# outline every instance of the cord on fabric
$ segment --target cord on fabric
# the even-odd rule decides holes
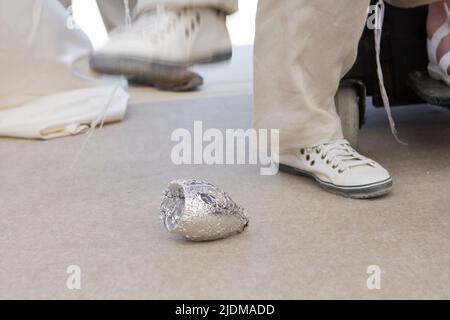
[[[378,0],[376,5],[380,10],[378,25],[375,28],[374,32],[375,42],[376,58],[377,68],[377,72],[379,80],[380,90],[383,102],[388,118],[391,130],[392,133],[397,141],[398,142],[403,145],[409,145],[404,142],[398,137],[398,133],[396,127],[395,122],[392,115],[390,102],[385,86],[383,72],[381,64],[381,46],[382,30],[384,21],[385,11],[385,4],[383,0]]]
[[[125,26],[126,28],[130,28],[132,25],[132,19],[130,7],[129,2],[129,0],[124,0],[125,14]]]
[[[117,84],[113,88],[111,92],[108,96],[107,101],[102,109],[99,114],[97,118],[90,123],[88,132],[85,134],[87,135],[82,144],[81,147],[73,159],[70,168],[73,169],[84,151],[88,143],[94,134],[97,127],[100,123],[100,129],[103,127],[104,121],[106,117],[106,113],[111,105],[115,95],[120,86],[121,85]]]
[[[71,169],[75,166],[93,135],[98,126],[101,130],[103,127],[107,112],[110,107],[117,92],[121,87],[127,87],[128,84],[126,79],[124,77],[120,77],[119,80],[115,81],[111,83],[113,85],[110,93],[107,95],[105,100],[106,102],[104,106],[100,111],[98,116],[89,124],[89,129],[87,133],[86,139],[84,140],[80,149],[77,153],[72,162]],[[105,83],[104,79],[94,77],[90,75],[85,74],[77,69],[76,66],[79,62],[86,58],[85,54],[84,56],[81,56],[74,60],[71,66],[71,70],[73,75],[78,78],[96,83],[100,85]],[[116,77],[109,77],[112,79]]]
[[[39,25],[41,20],[44,3],[44,0],[35,0],[33,10],[33,14],[31,28],[29,34],[27,38],[27,43],[28,47],[30,47],[34,44]]]

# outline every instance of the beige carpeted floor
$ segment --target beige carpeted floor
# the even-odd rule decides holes
[[[170,135],[175,128],[192,129],[193,120],[203,120],[205,128],[247,128],[251,126],[251,97],[247,95],[229,95],[225,97],[199,98],[130,106],[126,121],[106,127],[95,134],[75,165],[70,167],[84,140],[84,136],[48,141],[0,140],[0,298],[143,298],[262,299],[333,298],[450,298],[450,111],[427,106],[397,108],[394,112],[401,137],[410,143],[408,147],[399,146],[390,135],[383,110],[368,108],[367,124],[362,131],[360,151],[383,163],[395,177],[395,191],[384,199],[368,201],[349,200],[324,192],[310,179],[283,174],[271,177],[260,177],[256,166],[173,166],[170,160]],[[205,243],[187,243],[167,233],[159,220],[159,205],[162,190],[170,180],[181,177],[204,178],[226,190],[242,206],[246,208],[251,220],[249,228],[241,235],[221,241]],[[71,291],[66,288],[66,267],[77,264],[81,269],[82,289]],[[368,290],[366,268],[376,264],[382,269],[381,290]]]

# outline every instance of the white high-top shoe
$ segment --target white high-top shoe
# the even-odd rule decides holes
[[[165,9],[159,10],[154,10],[141,13],[131,26],[118,29],[111,33],[108,43],[102,48],[93,54],[90,60],[91,67],[96,71],[109,74],[122,74],[134,80],[142,82],[162,81],[168,83],[185,79],[193,75],[186,69],[195,64],[223,61],[231,58],[232,52],[231,42],[226,25],[226,17],[224,13],[211,8],[188,8],[176,10]]]
[[[305,148],[293,153],[280,155],[280,170],[311,176],[326,190],[339,195],[352,198],[363,199],[379,197],[389,193],[392,189],[393,181],[388,171],[376,162],[361,155],[354,150],[346,140],[338,140],[309,148]]]

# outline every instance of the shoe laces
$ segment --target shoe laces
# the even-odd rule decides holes
[[[128,33],[130,32],[136,35],[140,35],[143,39],[151,42],[156,43],[164,39],[164,38],[182,25],[186,38],[190,38],[200,23],[201,19],[199,12],[188,8],[177,10],[172,10],[162,6],[158,6],[156,10],[149,10],[142,13],[137,17],[133,23],[129,23],[123,28],[119,28],[114,32],[121,33]]]
[[[374,167],[376,163],[372,160],[365,157],[361,155],[355,150],[351,147],[350,143],[346,140],[337,140],[332,142],[319,145],[311,148],[303,149],[302,150],[306,155],[308,160],[310,154],[313,153],[320,155],[322,160],[326,161],[326,164],[330,165],[333,169],[337,169],[339,173],[342,173],[353,168],[363,166],[370,166]]]

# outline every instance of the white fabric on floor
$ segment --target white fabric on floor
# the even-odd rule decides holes
[[[19,107],[5,110],[0,113],[0,136],[48,139],[87,132],[93,122],[102,120],[106,123],[120,121],[124,118],[129,95],[120,86],[117,90],[110,86],[80,89],[65,92],[44,97]],[[109,104],[105,117],[101,117],[103,109]]]
[[[81,58],[88,55],[92,49],[90,42],[82,31],[73,27],[68,14],[57,0],[20,0],[12,1],[0,0],[0,93],[0,135],[13,137],[47,139],[76,134],[84,132],[104,114],[104,123],[123,120],[126,111],[129,96],[123,88],[117,89],[117,84],[83,80],[73,72],[73,64]]]

